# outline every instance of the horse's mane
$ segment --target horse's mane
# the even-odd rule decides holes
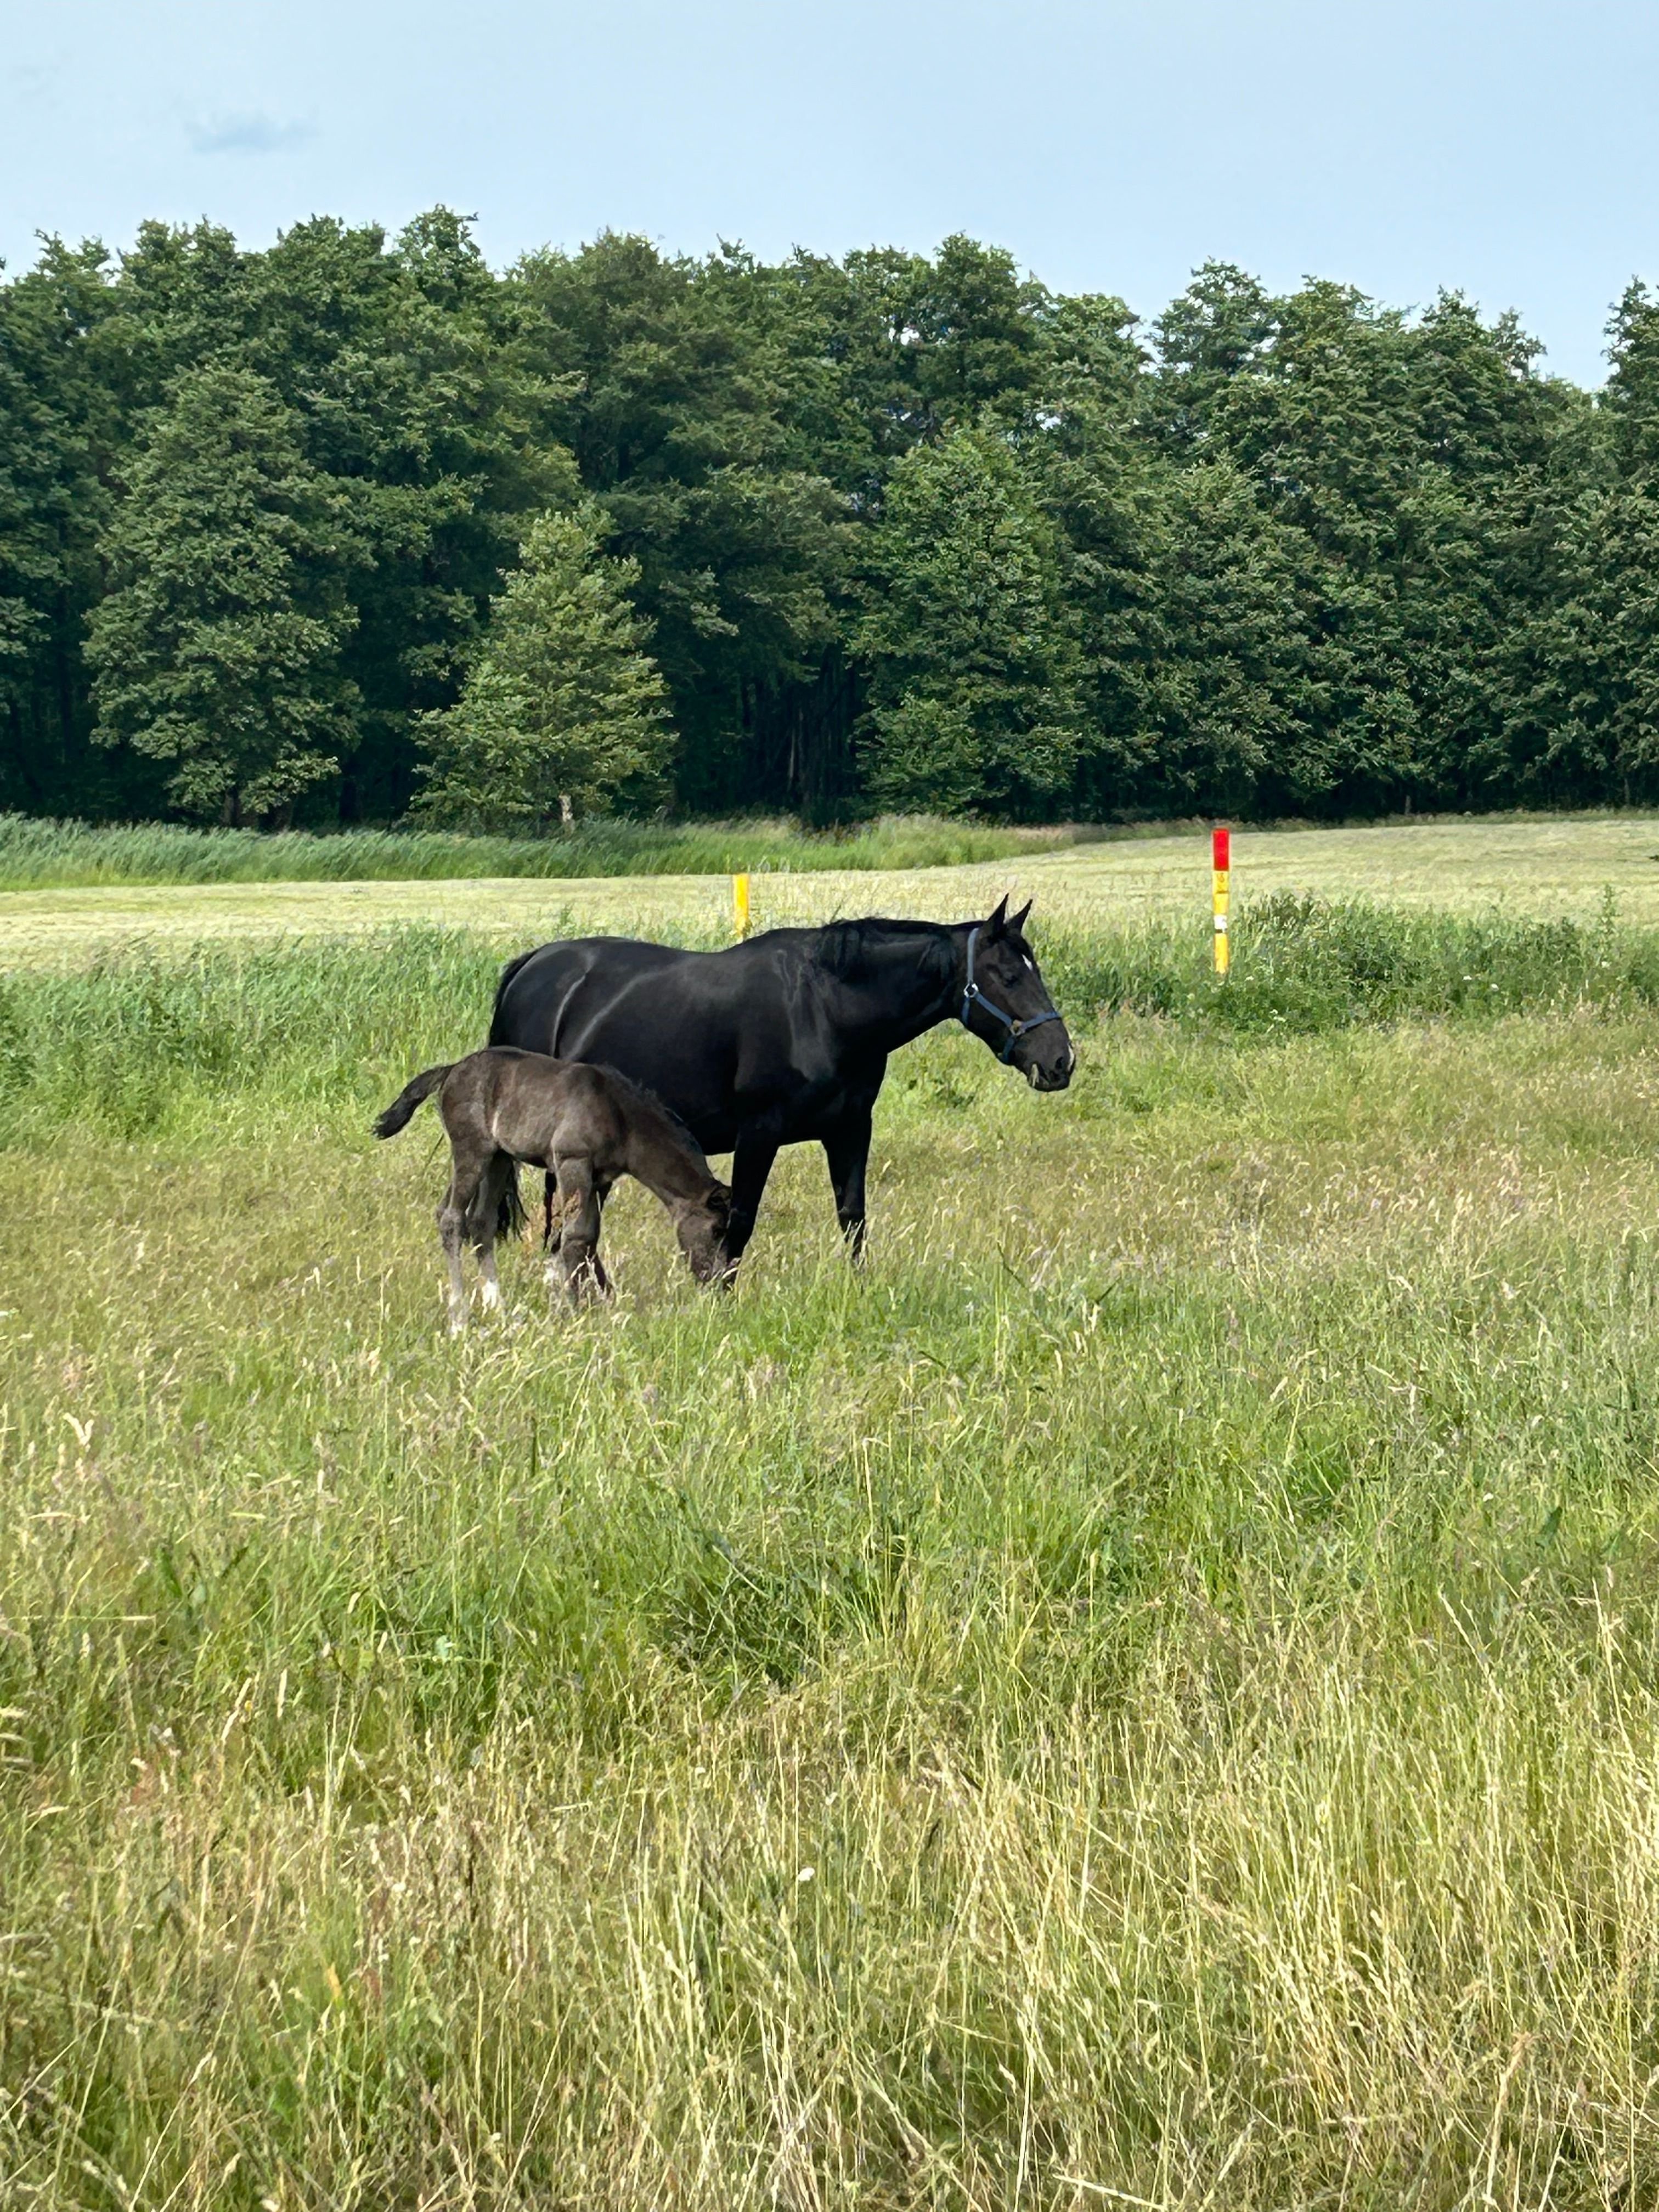
[[[843,981],[854,981],[866,972],[872,953],[892,942],[940,942],[946,935],[951,925],[923,920],[870,916],[827,924],[817,933],[819,941],[816,954],[818,963]]]

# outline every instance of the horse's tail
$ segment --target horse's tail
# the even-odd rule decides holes
[[[526,1214],[520,1193],[517,1163],[512,1163],[509,1178],[502,1192],[498,1208],[496,1228],[496,1235],[505,1237],[515,1237],[520,1233],[526,1219]]]
[[[422,1101],[440,1088],[455,1064],[450,1063],[432,1066],[414,1078],[390,1106],[380,1115],[373,1126],[376,1138],[386,1139],[402,1131]]]

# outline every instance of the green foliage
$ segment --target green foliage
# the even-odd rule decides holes
[[[100,744],[131,743],[139,752],[174,763],[168,793],[181,811],[232,823],[288,814],[295,797],[332,772],[355,696],[339,666],[340,648],[355,622],[338,581],[338,549],[349,527],[343,503],[303,458],[294,418],[268,382],[250,370],[216,365],[184,374],[147,429],[132,464],[126,496],[102,544],[112,586],[94,614],[88,650]]]
[[[872,789],[893,803],[997,815],[1051,815],[1071,788],[1084,743],[1078,625],[1064,590],[1060,541],[1006,440],[989,428],[954,428],[936,445],[921,445],[896,467],[869,555],[869,579],[854,643],[871,670]]]
[[[545,513],[532,523],[456,706],[424,720],[420,741],[428,761],[417,811],[432,819],[489,826],[537,826],[594,811],[638,809],[660,797],[670,744],[662,678],[647,650],[652,626],[632,609],[627,592],[640,579],[639,563],[601,556],[599,510],[590,502],[572,514]]]
[[[54,240],[46,244],[36,268],[0,287],[0,790],[9,802],[44,810],[73,788],[83,806],[98,810],[114,799],[108,760],[90,746],[91,710],[82,653],[86,620],[105,586],[98,543],[114,501],[112,478],[128,434],[123,332],[100,246],[70,250]],[[155,811],[161,794],[150,777],[133,793],[143,811]]]
[[[237,806],[320,826],[398,821],[416,793],[420,732],[458,706],[534,516],[591,501],[599,554],[623,562],[675,734],[665,794],[682,813],[772,809],[829,824],[884,802],[1113,820],[1197,810],[1254,816],[1636,801],[1659,793],[1659,668],[1654,648],[1659,307],[1635,283],[1615,311],[1609,386],[1595,398],[1547,376],[1516,323],[1449,295],[1411,317],[1324,279],[1277,297],[1242,270],[1209,264],[1144,331],[1120,300],[1054,295],[997,248],[954,235],[931,257],[882,248],[765,264],[735,248],[690,259],[617,234],[492,272],[461,219],[438,207],[397,236],[317,217],[252,252],[218,227],[146,224],[122,258],[56,243],[0,292],[0,805],[108,817]],[[238,498],[214,477],[204,394],[264,410],[264,487]],[[177,549],[240,545],[251,564],[247,609],[199,595]],[[523,704],[474,701],[484,728],[523,730]],[[188,698],[167,700],[192,623],[201,633]],[[227,763],[250,745],[251,801]]]

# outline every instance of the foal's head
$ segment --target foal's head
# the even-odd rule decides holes
[[[685,1201],[676,1212],[676,1226],[680,1244],[697,1282],[703,1284],[724,1279],[732,1267],[725,1246],[730,1216],[731,1191],[728,1186],[714,1178],[701,1197]]]

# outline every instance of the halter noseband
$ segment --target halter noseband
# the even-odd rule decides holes
[[[988,998],[974,981],[975,956],[981,927],[977,924],[970,930],[967,945],[966,980],[958,1018],[964,1028],[970,1028],[969,1012],[975,1004],[1004,1026],[1008,1033],[999,1058],[1004,1064],[1010,1060],[1015,1044],[1028,1032],[1044,1023],[1060,1018],[1057,1010],[1051,1008],[1025,1019],[1017,1019]]]

